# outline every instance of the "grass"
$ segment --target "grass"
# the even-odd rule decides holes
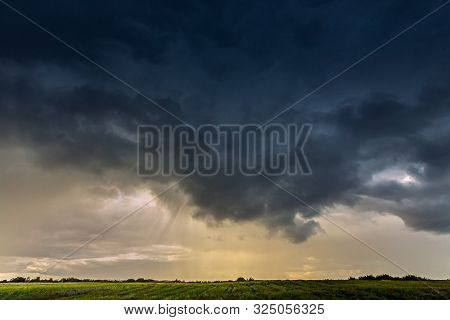
[[[0,284],[0,299],[92,299],[199,299],[450,299],[450,281],[390,281],[336,280],[302,281],[262,281],[240,282],[194,283],[104,283],[15,283]]]

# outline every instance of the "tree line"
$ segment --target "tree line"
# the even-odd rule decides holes
[[[9,280],[4,280],[0,281],[0,283],[50,283],[83,282],[98,282],[121,283],[135,283],[158,282],[181,283],[187,282],[204,283],[231,282],[234,280],[222,281],[187,281],[175,279],[176,280],[159,280],[139,278],[135,279],[119,280],[110,280],[88,279],[80,279],[73,277],[63,278],[59,279],[47,278],[35,277],[37,278],[23,277],[18,276]],[[401,277],[391,276],[387,274],[380,275],[367,275],[356,277],[349,277],[348,280],[362,280],[381,281],[385,280],[398,281],[429,281],[430,279],[413,275],[408,275]],[[253,277],[246,278],[242,277],[238,277],[235,281],[236,282],[256,281]]]
[[[413,275],[408,275],[401,277],[394,277],[387,274],[382,274],[384,275],[375,275],[377,276],[371,275],[367,275],[361,276],[357,278],[350,277],[348,280],[370,280],[379,281],[386,280],[407,281],[426,281],[431,280],[426,278]]]

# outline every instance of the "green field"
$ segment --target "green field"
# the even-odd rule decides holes
[[[320,281],[260,281],[238,282],[196,283],[57,283],[26,283],[16,284],[12,283],[0,284],[0,299],[450,299],[450,281],[364,281],[360,280],[350,281],[334,281],[324,280]]]

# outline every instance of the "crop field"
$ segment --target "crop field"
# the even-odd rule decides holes
[[[10,283],[0,284],[0,299],[142,299],[278,299],[450,299],[450,281],[380,281],[346,280],[290,281],[251,281],[245,282],[181,283],[152,282],[142,283],[124,283],[92,282],[70,283]]]

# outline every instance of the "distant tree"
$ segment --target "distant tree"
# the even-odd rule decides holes
[[[407,275],[402,278],[399,280],[414,281],[424,281],[428,279],[420,277],[419,276],[411,275]]]
[[[377,275],[375,278],[375,280],[395,280],[395,278],[389,275],[385,274],[381,275]]]
[[[15,283],[21,283],[26,282],[27,279],[23,277],[18,277],[11,279],[10,282]]]
[[[364,275],[366,276],[361,276],[357,279],[360,280],[376,280],[376,278],[372,275]]]
[[[360,276],[357,280],[376,280],[380,281],[384,280],[401,281],[425,281],[429,279],[413,275],[407,275],[403,277],[394,277],[387,274],[382,274],[384,275],[379,275],[375,276],[371,275]],[[348,280],[352,279],[354,278],[348,278],[350,279]]]
[[[236,280],[236,282],[245,282],[246,281],[244,277],[238,277]]]
[[[59,281],[62,282],[81,282],[83,281],[77,278],[71,277],[68,278],[63,278]]]

